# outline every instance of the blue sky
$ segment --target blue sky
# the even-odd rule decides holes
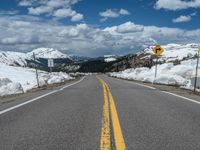
[[[192,42],[199,42],[200,36],[200,0],[116,0],[48,0],[0,0],[0,50],[30,51],[35,48],[42,47],[52,47],[70,54],[92,56],[97,56],[107,54],[117,54],[121,55],[129,53],[133,53],[153,44],[162,44],[175,43],[184,44]]]

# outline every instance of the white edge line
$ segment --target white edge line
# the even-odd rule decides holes
[[[1,111],[0,110],[0,115],[4,114],[5,113],[15,109],[23,106],[30,103],[38,100],[42,98],[57,92],[64,90],[64,89],[79,83],[83,81],[85,79],[85,75],[83,78],[78,81],[63,87],[57,90],[55,90],[40,96],[27,101],[22,103],[6,109]]]
[[[161,92],[172,95],[176,97],[183,98],[181,99],[187,100],[191,102],[193,102],[199,104],[200,104],[200,102],[186,97],[182,96],[169,92],[165,91],[161,91]],[[128,83],[135,84],[145,87],[152,89],[154,89],[155,91],[156,88],[149,86],[137,83],[133,82],[125,81]]]
[[[161,91],[161,92],[172,95],[176,97],[178,97],[188,101],[193,102],[199,104],[200,104],[200,102],[186,97],[182,96],[169,92],[165,91]]]
[[[187,100],[191,102],[193,102],[199,104],[200,104],[200,101],[197,101],[186,97],[182,96],[169,92],[165,91],[160,91],[167,94],[172,95],[176,97],[183,98],[181,99]],[[155,91],[156,88],[142,84],[137,83],[129,81],[123,80],[123,81],[127,83],[136,84],[147,88],[154,89]]]
[[[132,81],[122,80],[127,83],[134,84],[144,87],[155,90],[156,88],[146,85],[134,82],[135,81]]]
[[[155,90],[156,88],[142,84],[132,82],[134,83],[131,84],[136,84],[147,88]]]

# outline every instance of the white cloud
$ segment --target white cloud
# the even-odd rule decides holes
[[[119,17],[119,12],[115,11],[117,10],[107,9],[106,11],[102,12],[100,12],[100,16],[103,17],[109,17],[114,18]]]
[[[46,13],[51,13],[53,9],[51,7],[45,6],[41,6],[34,8],[32,7],[28,8],[29,12],[29,14],[34,15],[40,15]]]
[[[100,16],[103,17],[101,20],[104,21],[108,19],[109,18],[116,18],[121,16],[128,15],[130,14],[128,10],[124,9],[119,9],[121,10],[117,9],[108,9],[104,11],[99,13]]]
[[[31,6],[32,5],[32,1],[26,0],[21,0],[18,5],[21,6]]]
[[[17,42],[17,38],[15,37],[6,37],[8,38],[3,38],[1,41],[2,44],[15,44]]]
[[[74,22],[83,20],[83,15],[78,13],[75,14],[77,15],[72,16],[71,21],[73,21]]]
[[[191,21],[193,15],[194,17],[196,14],[197,13],[192,13],[192,14],[184,16],[185,15],[182,15],[176,18],[172,19],[172,22],[177,23],[187,22]]]
[[[54,12],[53,15],[54,16],[58,18],[62,18],[71,17],[71,20],[74,22],[83,20],[83,15],[79,13],[75,12],[77,11],[71,10],[70,8],[68,9],[59,9]]]
[[[120,9],[119,14],[124,15],[129,15],[130,14],[128,10],[124,9]]]
[[[54,23],[41,21],[35,17],[30,20],[30,16],[0,16],[0,50],[30,51],[35,48],[42,47],[50,47],[58,49],[70,54],[81,55],[94,56],[108,54],[125,54],[138,51],[142,49],[146,46],[152,45],[156,43],[162,44],[173,43],[178,43],[199,42],[198,40],[200,37],[200,29],[194,30],[184,30],[177,28],[172,28],[152,26],[147,26],[136,24],[132,22],[128,22],[115,26],[108,27],[104,29],[88,26],[87,24],[69,25],[62,25]]]
[[[76,12],[70,9],[59,9],[55,11],[54,12],[53,16],[60,18],[63,18],[73,16],[77,13]]]
[[[0,15],[15,15],[19,13],[19,12],[15,10],[11,10],[9,11],[0,11]]]
[[[154,7],[157,9],[160,9],[173,10],[173,11],[178,10],[192,8],[200,8],[200,0],[157,0],[157,1]]]
[[[172,20],[172,22],[177,23],[185,22],[189,22],[191,20],[191,16],[184,16],[183,15],[179,16],[179,17]]]
[[[19,6],[23,6],[28,7],[29,14],[32,15],[36,15],[47,14],[47,15],[55,17],[59,19],[70,17],[72,21],[80,21],[83,19],[83,15],[79,13],[72,9],[72,6],[79,2],[81,0],[22,0],[20,1],[19,2]]]
[[[125,24],[120,25],[117,27],[117,31],[120,33],[125,33],[138,32],[142,32],[144,28],[142,25],[137,25],[131,22],[126,22],[128,23],[123,23]]]

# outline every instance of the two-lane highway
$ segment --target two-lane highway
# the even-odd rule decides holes
[[[94,76],[88,76],[83,81],[41,98],[37,100],[1,114],[0,117],[0,150],[81,150],[116,149],[121,150],[125,149],[136,150],[187,150],[200,150],[200,105],[160,91],[122,80],[110,78],[106,76],[102,76],[98,79]]]

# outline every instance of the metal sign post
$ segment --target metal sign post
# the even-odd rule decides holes
[[[158,59],[158,55],[156,59],[155,72],[155,80],[157,76],[157,69]]]
[[[198,49],[197,60],[196,71],[195,75],[195,79],[194,88],[194,92],[196,92],[197,80],[198,74],[198,70],[199,60],[200,52],[200,48]]]
[[[38,88],[40,87],[39,82],[38,72],[36,62],[35,53],[33,53],[34,63],[34,65],[36,73],[37,84]]]
[[[156,60],[155,71],[155,77],[154,81],[156,79],[157,75],[157,67],[159,55],[160,57],[161,55],[164,51],[164,50],[160,45],[156,45],[156,46],[152,48],[153,51],[156,56]]]

